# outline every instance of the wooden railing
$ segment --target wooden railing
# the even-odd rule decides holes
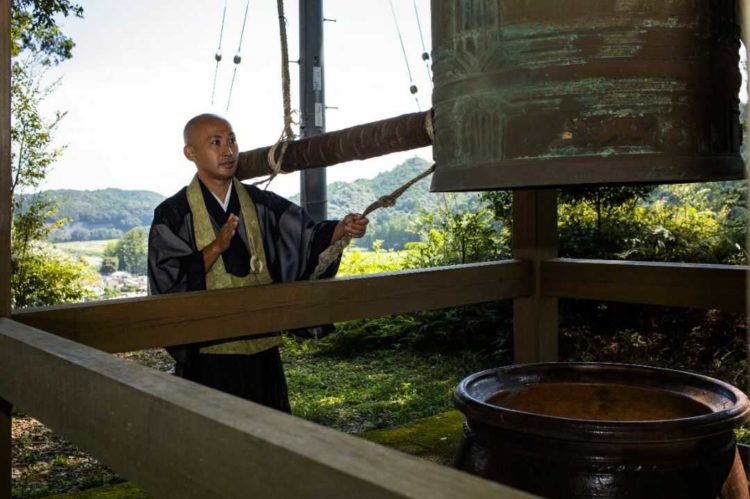
[[[730,311],[745,312],[746,294],[747,266],[714,265],[571,259],[552,259],[542,263],[541,276],[543,293],[548,296],[669,306],[703,308],[714,308]]]
[[[334,497],[387,498],[528,497],[509,488],[379,446],[164,373],[147,368],[8,319],[0,319],[0,394],[50,427],[137,484],[154,497],[197,498],[284,497],[313,498]]]
[[[13,319],[108,352],[116,352],[257,334],[311,325],[514,298],[530,294],[530,266],[528,262],[506,261],[500,262],[329,280],[298,282],[240,289],[185,293],[88,304],[69,305],[18,311],[12,315]]]

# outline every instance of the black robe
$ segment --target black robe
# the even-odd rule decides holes
[[[324,221],[316,224],[304,209],[273,193],[243,184],[256,207],[269,272],[274,282],[287,282],[308,279],[317,265],[319,254],[329,246],[337,221]],[[154,219],[149,233],[148,256],[149,294],[162,294],[206,289],[204,258],[196,244],[193,228],[193,216],[190,210],[186,187],[163,202],[154,210]],[[257,402],[288,411],[288,400],[275,400],[280,397],[286,399],[286,386],[277,348],[253,355],[213,354],[199,354],[199,348],[209,343],[194,343],[166,348],[176,361],[176,374],[187,378]],[[303,336],[319,336],[331,326],[318,326],[310,329],[294,331]],[[322,277],[335,276],[339,263],[338,259],[326,271]],[[244,223],[236,230],[247,247]],[[215,231],[220,226],[212,219]],[[264,372],[263,379],[257,378]]]

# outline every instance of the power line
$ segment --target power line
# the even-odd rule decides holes
[[[229,91],[227,102],[226,111],[228,113],[230,105],[233,89],[238,67],[241,62],[241,51],[244,34],[245,29],[248,15],[249,5],[249,0],[246,3],[246,5],[242,27],[242,28],[237,51],[233,59],[234,65],[234,69]]]
[[[407,55],[404,44],[403,39],[392,0],[389,0],[389,3],[392,14],[400,43],[406,67],[410,83],[410,91],[414,98],[417,105],[418,110],[421,111],[421,107],[418,99],[416,95],[418,90],[418,89],[414,82],[410,68]]]
[[[219,39],[218,46],[217,50],[215,54],[215,58],[216,62],[212,88],[211,100],[211,104],[213,107],[214,101],[217,78],[219,63],[222,59],[222,53],[221,48],[223,37],[223,33],[225,24],[227,5],[227,0],[225,0],[224,5],[221,26]]]
[[[425,65],[428,75],[428,81],[432,82],[432,75],[429,61],[431,56],[425,46],[423,32],[421,26],[416,0],[413,0],[413,5],[421,43],[423,51],[422,54],[422,59],[425,63]]]

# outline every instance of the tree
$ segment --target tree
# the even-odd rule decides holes
[[[119,266],[118,257],[106,256],[102,258],[102,263],[100,269],[100,274],[105,275],[109,275],[118,270],[118,264]]]
[[[46,65],[53,65],[72,57],[72,50],[75,44],[71,39],[62,33],[57,23],[57,18],[61,15],[65,17],[71,16],[83,18],[83,10],[81,6],[67,0],[12,0],[11,29],[11,57],[16,57],[23,51],[43,56],[42,62]]]
[[[410,250],[404,265],[411,268],[418,268],[486,261],[497,259],[508,253],[506,231],[495,223],[489,210],[482,208],[465,211],[461,211],[450,205],[454,198],[446,195],[444,204],[434,212],[421,212],[412,231],[420,236],[420,241],[407,243],[406,247]]]
[[[582,202],[590,203],[594,207],[597,217],[597,233],[601,235],[602,221],[610,215],[612,210],[628,203],[633,203],[644,198],[654,190],[655,186],[588,186],[584,187],[567,187],[560,190],[559,198],[560,202],[571,204]]]
[[[146,229],[142,227],[137,227],[127,232],[121,239],[108,245],[104,251],[104,256],[110,258],[116,258],[118,262],[118,269],[132,273],[142,275],[146,273],[147,269],[147,240],[148,234]]]
[[[91,296],[91,292],[85,287],[85,281],[92,276],[83,260],[76,261],[54,249],[45,240],[49,232],[65,221],[48,224],[44,221],[53,215],[56,209],[47,202],[36,200],[23,212],[16,215],[13,221],[11,247],[11,297],[12,305],[17,308],[80,301]]]
[[[59,80],[48,86],[43,86],[41,82],[44,75],[44,68],[35,55],[13,60],[12,69],[11,96],[11,170],[12,176],[10,197],[14,199],[13,211],[19,208],[20,202],[14,195],[21,190],[31,190],[36,191],[48,173],[52,165],[62,154],[64,147],[53,147],[54,132],[65,114],[57,111],[52,119],[47,119],[40,113],[40,105],[59,85]],[[46,202],[36,198],[32,198],[32,202]]]
[[[11,186],[9,194],[12,200],[11,267],[12,304],[16,307],[35,306],[80,300],[90,295],[83,284],[86,274],[84,262],[76,262],[53,250],[45,241],[51,229],[61,226],[64,220],[49,224],[45,221],[56,212],[56,206],[38,196],[32,196],[24,207],[15,196],[19,190],[37,191],[55,160],[62,154],[63,148],[52,146],[54,133],[64,113],[56,112],[51,119],[46,119],[40,112],[40,104],[59,84],[59,80],[46,87],[41,82],[46,68],[70,57],[73,44],[72,40],[62,34],[56,23],[56,15],[82,15],[82,8],[65,0],[14,0],[11,21],[11,47],[13,58],[11,69]]]

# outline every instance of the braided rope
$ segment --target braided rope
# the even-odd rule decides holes
[[[284,116],[284,127],[283,138],[286,140],[291,140],[295,137],[291,126],[293,122],[292,117],[291,104],[288,47],[286,27],[286,18],[284,12],[283,0],[277,0],[278,20],[279,18],[281,55],[282,59],[281,64],[281,73]]]
[[[270,148],[267,155],[267,162],[270,168],[269,176],[265,179],[253,183],[252,185],[260,185],[265,184],[264,189],[267,189],[272,181],[279,173],[288,173],[282,170],[282,165],[283,159],[290,141],[294,140],[295,136],[292,127],[294,121],[292,117],[290,90],[290,80],[287,36],[283,0],[277,0],[277,7],[280,31],[281,61],[281,77],[284,114],[283,116],[284,127],[279,139]]]
[[[347,235],[332,244],[320,254],[318,263],[309,280],[317,280],[334,261],[336,261],[343,251],[350,243],[352,238]],[[435,163],[430,168],[420,174],[404,184],[389,194],[382,196],[368,206],[363,213],[363,217],[379,208],[384,207],[390,207],[394,206],[398,198],[408,189],[416,183],[434,172],[435,168]]]

